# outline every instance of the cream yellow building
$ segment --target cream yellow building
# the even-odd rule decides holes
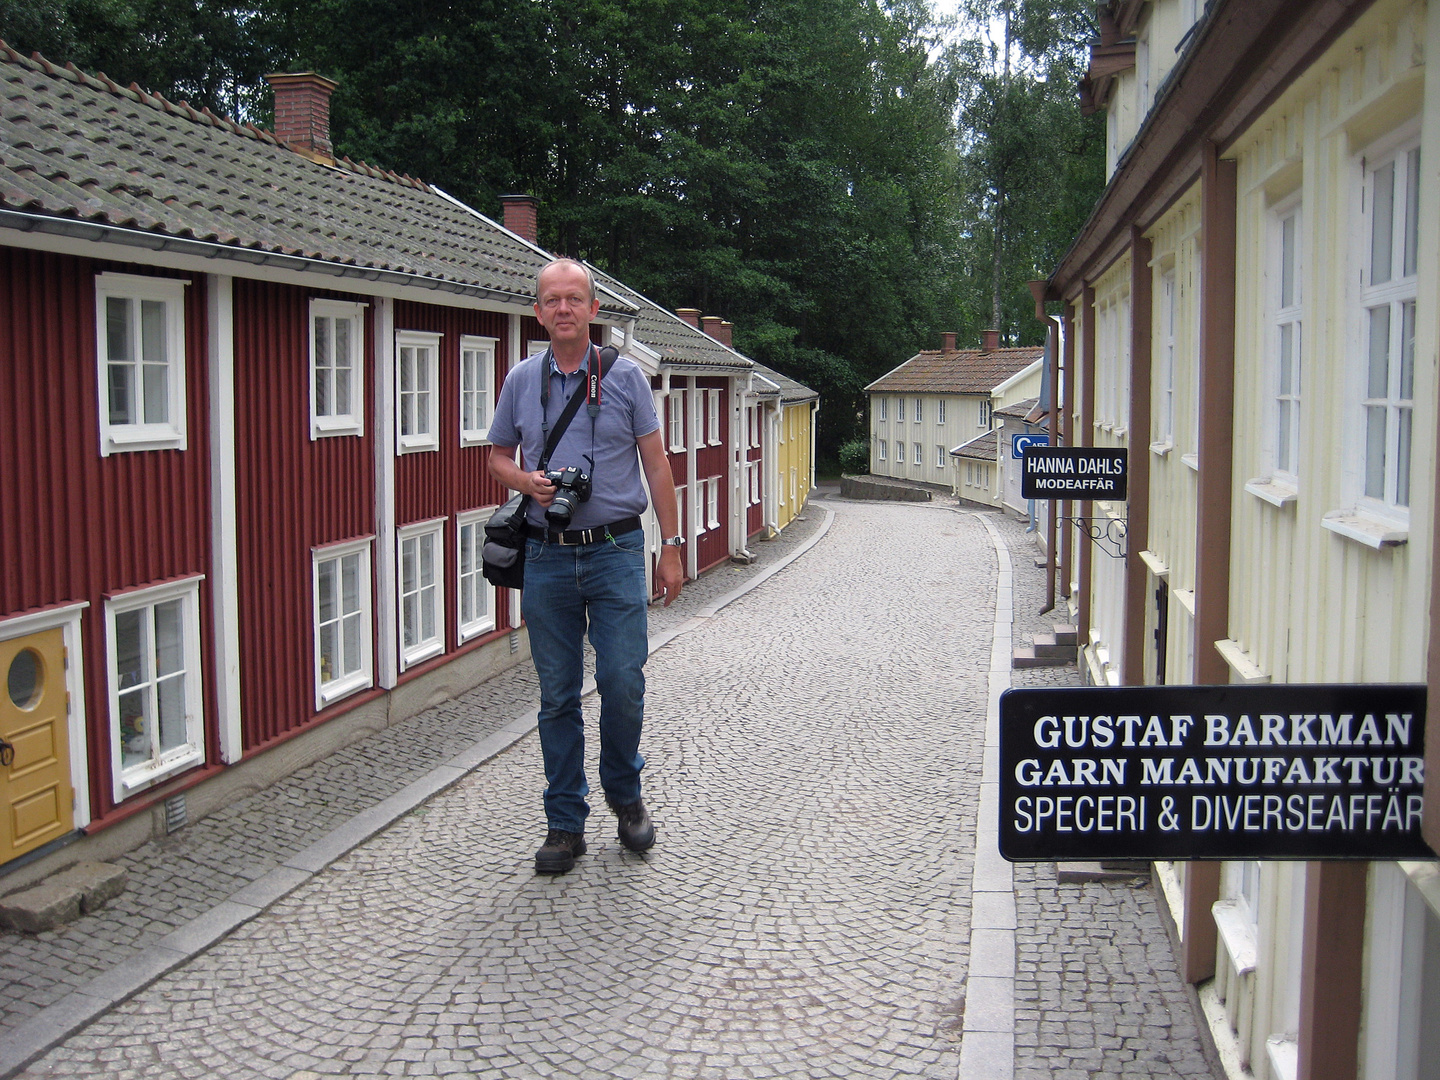
[[[1081,634],[1081,673],[1094,684],[1215,683],[1428,683],[1440,670],[1435,577],[1440,240],[1440,79],[1427,79],[1427,59],[1440,57],[1440,4],[1401,0],[1339,4],[1262,0],[1125,0],[1101,6],[1102,30],[1081,99],[1107,112],[1109,187],[1047,287],[1047,299],[1064,302],[1065,421],[1075,443],[1127,448],[1130,464],[1129,502],[1084,504],[1096,518],[1125,522],[1127,554],[1116,560],[1077,537],[1059,571]],[[1440,874],[1432,863],[1226,862],[1158,866],[1180,939],[1186,976],[1198,986],[1229,1073],[1267,1080],[1426,1080],[1440,1075]],[[1440,723],[1428,721],[1426,838],[1440,849]]]
[[[757,378],[775,389],[769,397],[765,414],[765,437],[773,448],[773,454],[767,449],[762,460],[775,464],[766,470],[761,498],[764,508],[764,521],[772,531],[782,531],[803,509],[815,482],[815,423],[819,407],[819,393],[794,380],[758,363],[755,367]]]
[[[981,349],[956,349],[955,334],[943,334],[941,350],[922,351],[865,388],[870,400],[871,474],[950,488],[971,500],[999,506],[1001,496],[998,467],[987,467],[972,455],[952,455],[952,451],[994,430],[994,410],[1038,394],[1041,378],[1041,347],[1000,348],[997,333],[988,330]],[[988,461],[996,463],[992,440]]]

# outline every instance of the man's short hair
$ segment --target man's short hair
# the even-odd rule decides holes
[[[560,257],[550,261],[540,268],[536,277],[536,298],[538,304],[540,293],[540,279],[544,272],[554,266],[567,264],[575,266],[582,270],[585,275],[589,292],[589,299],[594,300],[597,295],[596,285],[593,274],[588,266],[575,259],[567,257]]]

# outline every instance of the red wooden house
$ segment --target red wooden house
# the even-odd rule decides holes
[[[0,735],[15,753],[0,775],[0,865],[38,856],[78,834],[124,825],[135,843],[152,828],[148,807],[188,792],[194,817],[238,789],[266,783],[366,731],[392,724],[510,664],[517,613],[479,575],[478,523],[503,494],[488,476],[486,430],[497,387],[529,338],[542,335],[531,315],[534,276],[547,254],[426,184],[329,156],[326,81],[316,76],[277,79],[277,115],[294,123],[279,137],[0,49],[0,520]],[[606,292],[601,318],[621,325],[636,314],[630,303]]]

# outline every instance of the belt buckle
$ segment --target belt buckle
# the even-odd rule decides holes
[[[566,539],[566,532],[562,530],[554,533],[555,541],[559,546],[576,546],[583,541],[572,541]]]

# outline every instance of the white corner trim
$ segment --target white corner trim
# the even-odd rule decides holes
[[[239,629],[237,487],[235,468],[234,337],[233,277],[212,274],[206,276],[209,331],[208,365],[211,453],[212,614],[214,641],[214,680],[220,760],[228,765],[240,761],[243,755],[243,737]]]
[[[1271,675],[1255,664],[1237,642],[1230,639],[1223,639],[1215,642],[1215,647],[1234,673],[1246,684],[1265,684],[1271,682]]]
[[[1230,898],[1217,901],[1212,905],[1212,915],[1236,975],[1242,977],[1253,973],[1256,967],[1258,950],[1255,928],[1249,917],[1248,906],[1241,898]]]

